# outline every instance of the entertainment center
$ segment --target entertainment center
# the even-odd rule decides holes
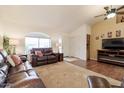
[[[124,66],[124,38],[115,38],[111,39],[103,39],[102,42],[102,50],[98,50],[97,53],[97,59],[99,62],[103,62],[119,65]]]

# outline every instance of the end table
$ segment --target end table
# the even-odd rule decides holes
[[[63,53],[58,53],[58,60],[59,62],[63,61]]]

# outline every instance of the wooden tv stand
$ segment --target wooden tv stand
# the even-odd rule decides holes
[[[102,62],[114,64],[124,66],[124,51],[120,51],[110,50],[98,50],[97,53],[97,60],[98,62]]]

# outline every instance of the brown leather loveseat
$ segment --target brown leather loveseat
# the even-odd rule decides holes
[[[9,63],[7,62],[6,57],[7,56],[3,55],[0,51],[0,85],[1,89],[2,87],[17,88],[44,88],[45,86],[42,81],[39,77],[38,75],[32,67],[28,61],[24,63],[22,63],[14,67],[11,67]]]
[[[53,52],[52,48],[33,48],[31,51],[32,56],[31,54],[32,58],[31,56],[32,61],[31,59],[32,66],[37,66],[46,64],[58,62],[58,54],[57,53],[53,53]],[[35,51],[41,51],[43,55],[43,56],[40,57],[35,54]]]

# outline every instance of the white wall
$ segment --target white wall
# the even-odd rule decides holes
[[[64,56],[69,56],[70,55],[69,51],[70,53],[70,42],[69,44],[70,40],[69,35],[65,35],[64,37],[63,35],[63,42],[62,40],[63,46],[63,50]]]
[[[78,30],[73,31],[70,35],[70,56],[78,57],[79,58],[83,60],[86,60],[87,56],[86,58],[86,36],[89,32],[90,34],[90,26],[89,26],[85,24],[84,24],[77,29]]]
[[[76,30],[71,32],[72,33],[57,32],[49,31],[45,31],[45,30],[40,28],[26,27],[20,25],[20,26],[15,24],[5,23],[0,23],[0,48],[2,48],[2,40],[1,35],[2,37],[5,33],[8,37],[13,38],[15,38],[19,40],[20,44],[17,47],[17,53],[22,54],[24,53],[25,47],[25,39],[24,37],[30,32],[42,32],[47,34],[51,37],[53,50],[56,52],[57,52],[56,43],[60,37],[61,39],[62,37],[63,46],[63,50],[64,56],[74,56],[80,58],[84,60],[86,60],[86,34],[89,33],[90,33],[90,26],[89,26],[85,24],[81,26]]]
[[[2,37],[3,35],[7,35],[8,37],[18,39],[19,41],[19,45],[17,46],[17,50],[16,48],[18,54],[23,54],[25,50],[25,37],[28,33],[33,32],[41,32],[45,33],[49,35],[52,41],[52,46],[54,51],[57,52],[56,42],[57,42],[60,37],[61,37],[63,41],[63,44],[64,48],[63,46],[64,55],[68,55],[69,54],[68,51],[69,53],[68,48],[68,43],[67,38],[68,40],[68,35],[66,33],[62,32],[44,31],[46,30],[40,28],[26,27],[23,26],[10,23],[0,23],[0,50],[2,47],[2,40],[3,42]]]

